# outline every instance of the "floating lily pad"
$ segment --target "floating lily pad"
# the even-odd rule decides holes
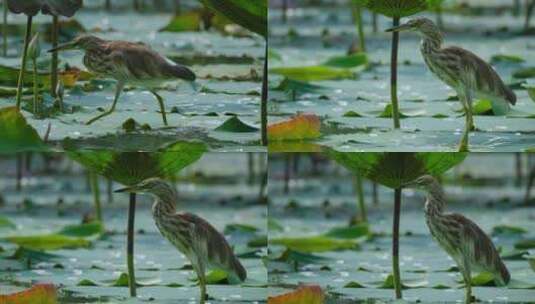
[[[243,133],[252,132],[257,132],[258,128],[249,125],[243,122],[236,116],[232,116],[232,117],[228,119],[223,123],[215,129],[216,131],[231,132]]]

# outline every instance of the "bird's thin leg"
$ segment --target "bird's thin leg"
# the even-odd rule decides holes
[[[465,292],[466,290],[465,298],[465,302],[466,304],[470,304],[472,301],[471,279],[471,277],[470,266],[465,262],[462,268],[460,269],[462,273],[465,284]]]
[[[473,110],[472,101],[471,99],[467,99],[467,112],[466,112],[469,119],[469,131],[475,131],[476,129],[473,118]]]
[[[198,277],[200,289],[200,296],[199,303],[201,304],[205,304],[206,298],[207,298],[206,291],[206,285],[205,270],[202,264],[202,262],[199,262],[195,265],[193,265]]]
[[[468,152],[468,140],[470,128],[471,113],[468,106],[468,99],[465,95],[461,95],[459,96],[465,112],[465,127],[461,140],[459,147],[459,152]]]
[[[151,91],[151,92],[156,98],[160,106],[161,111],[162,115],[163,121],[166,127],[168,125],[166,117],[165,107],[164,102],[162,97],[154,91]]]
[[[91,124],[97,120],[103,117],[110,115],[115,109],[116,104],[124,87],[124,82],[118,81],[116,87],[116,91],[113,103],[110,109],[95,117],[89,120],[86,124],[86,125],[90,125]]]

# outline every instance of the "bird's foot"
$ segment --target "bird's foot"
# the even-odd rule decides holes
[[[113,111],[109,111],[105,112],[93,118],[86,122],[86,125],[90,125],[94,122],[106,116],[110,115]]]
[[[480,300],[475,297],[476,296],[471,295],[465,299],[465,303],[468,304],[480,302]]]

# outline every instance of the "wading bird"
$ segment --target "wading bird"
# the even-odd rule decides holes
[[[91,72],[101,76],[115,79],[117,82],[115,95],[113,103],[110,109],[91,119],[86,124],[88,125],[99,119],[109,115],[114,111],[117,102],[125,84],[131,84],[148,89],[156,98],[159,104],[164,124],[167,125],[166,113],[163,98],[156,93],[155,89],[164,82],[177,79],[181,79],[193,82],[197,78],[191,70],[184,66],[172,62],[151,49],[148,45],[123,41],[110,41],[102,39],[92,35],[82,35],[67,43],[48,51],[53,52],[74,49],[80,49],[85,51],[85,55],[83,59],[84,64]]]
[[[510,108],[509,104],[515,105],[516,97],[513,91],[505,85],[492,66],[470,51],[455,46],[443,47],[443,37],[439,28],[430,20],[426,18],[417,18],[397,27],[386,30],[387,32],[400,31],[416,31],[422,36],[421,51],[426,64],[432,72],[441,80],[456,91],[464,109],[466,121],[465,129],[459,147],[459,151],[468,151],[468,139],[470,131],[475,129],[473,121],[472,104],[474,98],[486,99],[491,101],[494,115],[506,115]]]
[[[435,178],[429,175],[424,175],[405,185],[403,187],[420,189],[427,192],[427,198],[425,204],[425,214],[426,222],[432,236],[438,243],[456,263],[464,279],[466,291],[465,303],[472,303],[471,280],[471,275],[472,271],[482,271],[492,273],[496,284],[501,286],[509,284],[510,278],[510,274],[490,238],[472,221],[460,214],[444,212],[446,202],[445,199],[445,194],[442,187]]]
[[[152,208],[153,217],[160,232],[166,238],[181,252],[187,257],[198,277],[201,291],[200,304],[206,303],[206,283],[205,270],[210,269],[219,269],[227,272],[229,283],[236,284],[245,280],[247,275],[246,271],[223,236],[211,225],[203,219],[193,214],[184,212],[176,213],[176,206],[178,199],[176,191],[166,182],[158,178],[149,178],[133,186],[116,190],[115,192],[134,192],[154,195],[155,199]]]

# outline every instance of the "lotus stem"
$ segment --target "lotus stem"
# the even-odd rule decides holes
[[[34,97],[33,104],[33,110],[35,117],[40,117],[40,113],[38,85],[38,77],[37,66],[37,62],[36,58],[32,58],[33,70],[33,93]]]
[[[372,15],[372,24],[373,32],[376,33],[378,32],[378,17],[377,13],[373,12]]]
[[[534,7],[535,7],[535,0],[530,0],[532,1],[526,0],[526,15],[524,27],[524,31],[527,32],[529,29],[530,25],[530,21]]]
[[[108,11],[112,10],[111,9],[111,0],[106,0],[105,3],[105,9]]]
[[[97,219],[100,223],[104,223],[103,222],[100,197],[100,190],[99,186],[98,177],[96,173],[92,172],[90,172],[90,179],[91,191],[92,191],[95,208],[95,211]]]
[[[515,183],[516,187],[520,187],[522,184],[522,179],[523,175],[522,168],[522,154],[518,152],[516,153],[515,154]]]
[[[398,31],[392,33],[391,62],[391,96],[392,112],[392,116],[395,130],[400,128],[399,108],[397,92],[397,65],[398,57],[399,35]],[[399,26],[400,21],[400,17],[393,17],[393,27]]]
[[[442,31],[444,28],[444,27],[442,15],[442,5],[440,4],[438,4],[436,8],[436,21],[438,26]]]
[[[136,284],[134,262],[134,228],[135,220],[136,198],[136,193],[130,193],[129,202],[128,216],[127,239],[127,261],[129,284],[130,297],[136,297],[137,293],[136,288]]]
[[[395,188],[394,205],[394,213],[393,224],[392,243],[393,243],[392,250],[393,276],[396,299],[402,299],[402,288],[400,275],[399,260],[399,236],[400,216],[401,196],[402,192],[402,188]]]
[[[18,153],[16,157],[16,191],[19,192],[21,191],[22,170],[23,162],[23,155],[22,153]]]
[[[521,0],[513,0],[513,16],[519,16],[521,8],[520,1]]]
[[[262,89],[261,104],[261,139],[263,147],[268,145],[267,130],[267,110],[268,88],[268,43],[266,37],[265,50],[264,68],[263,75]]]
[[[56,92],[58,81],[58,52],[52,52],[51,69],[51,83],[50,92],[53,97],[57,97]],[[56,48],[58,45],[59,18],[59,17],[55,15],[53,16],[52,33],[52,48]]]
[[[113,190],[112,192],[113,181],[111,179],[107,179],[107,196],[108,204],[112,204],[113,202]]]
[[[7,0],[4,0],[3,5],[3,25],[2,29],[3,41],[3,56],[5,57],[7,56],[8,48],[7,29],[7,21],[8,13]]]
[[[287,16],[288,4],[288,0],[283,0],[282,5],[282,21],[285,25],[287,22]]]
[[[359,41],[360,49],[362,52],[366,52],[365,34],[364,33],[362,18],[362,7],[358,4],[357,4],[352,5],[352,6],[355,23],[356,29],[358,33],[358,37]]]
[[[286,153],[285,155],[284,174],[284,187],[283,192],[284,194],[288,194],[289,193],[289,189],[290,171],[291,157],[291,153]]]
[[[247,153],[248,167],[248,183],[249,185],[253,185],[255,181],[255,174],[254,161],[254,157],[253,153]]]
[[[379,204],[378,193],[378,184],[375,182],[372,183],[372,188],[373,204],[377,206]]]
[[[526,206],[530,204],[530,199],[531,189],[535,180],[535,167],[533,167],[530,172],[528,179],[524,201],[524,203]]]
[[[367,222],[367,214],[364,197],[363,188],[363,183],[362,178],[359,173],[354,176],[354,185],[357,198],[359,213],[361,222]]]
[[[18,83],[17,87],[16,104],[17,110],[21,111],[20,110],[21,101],[22,97],[22,91],[24,75],[26,67],[26,60],[29,42],[30,42],[30,38],[32,25],[32,16],[28,16],[27,19],[26,31],[23,51],[21,64],[21,68],[19,72]]]

